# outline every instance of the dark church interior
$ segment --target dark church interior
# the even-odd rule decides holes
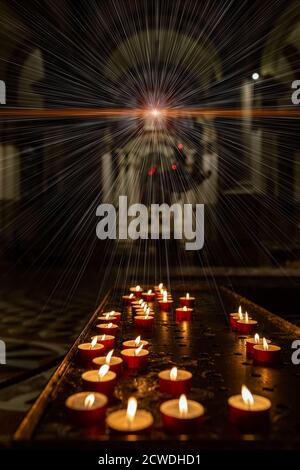
[[[216,463],[226,452],[252,462],[257,458],[285,463],[299,460],[300,438],[300,313],[298,305],[300,278],[300,0],[85,0],[78,2],[70,0],[0,0],[0,267],[0,455],[24,455],[32,463],[35,452],[64,450],[91,466],[106,456],[105,464],[116,464],[115,456],[135,456],[141,465],[142,455],[180,453]],[[159,206],[171,208],[169,225],[165,228],[161,214],[154,234],[154,209]],[[106,347],[105,336],[116,326],[113,347]],[[113,390],[103,392],[110,375],[114,376]],[[199,247],[191,248],[191,233],[199,237]],[[78,415],[79,394],[87,394]],[[85,378],[98,370],[96,383]],[[100,369],[108,364],[109,370],[101,377]],[[133,360],[144,364],[131,368]],[[120,361],[123,370],[113,372]],[[188,225],[188,207],[193,211]],[[105,355],[114,349],[111,361]],[[120,205],[126,196],[126,210]],[[180,406],[187,399],[185,412]]]

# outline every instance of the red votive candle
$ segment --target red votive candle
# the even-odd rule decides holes
[[[128,305],[130,305],[135,301],[135,297],[133,293],[130,294],[124,295],[123,294],[122,298],[124,302]]]
[[[141,286],[138,285],[134,287],[130,287],[130,292],[134,294],[136,298],[140,298],[142,295],[143,290]]]
[[[169,431],[180,433],[194,433],[202,422],[204,414],[204,407],[199,403],[193,400],[187,400],[184,394],[178,399],[169,400],[161,404],[160,411],[163,427]]]
[[[116,373],[109,370],[109,366],[106,364],[101,366],[99,370],[90,370],[85,372],[81,375],[84,385],[84,389],[102,393],[109,397],[113,394],[114,388],[116,384]]]
[[[270,399],[257,395],[252,395],[250,391],[243,384],[241,394],[232,396],[228,399],[229,417],[230,422],[245,430],[257,431],[268,425],[271,405]]]
[[[148,362],[149,351],[143,349],[143,345],[142,344],[139,348],[125,349],[121,351],[121,355],[123,359],[124,363],[128,368],[135,369],[145,368],[147,366]]]
[[[243,319],[243,315],[241,306],[239,306],[238,312],[234,312],[229,314],[229,319],[231,328],[234,330],[236,330],[236,324],[238,320],[242,320]]]
[[[103,345],[97,343],[97,338],[93,338],[91,342],[92,343],[83,343],[78,345],[78,358],[81,363],[87,363],[87,364],[91,362],[93,358],[99,356],[104,349]]]
[[[236,328],[239,333],[247,335],[252,334],[255,329],[257,326],[258,322],[254,320],[253,320],[249,317],[247,311],[244,318],[236,321]]]
[[[231,325],[232,330],[236,330],[237,328],[237,321],[243,319],[243,318],[242,314],[240,317],[237,313],[231,313],[229,317],[230,323],[230,327]]]
[[[267,339],[263,338],[263,344],[257,344],[253,346],[253,359],[255,364],[260,365],[277,365],[280,361],[281,349],[279,346],[267,343]]]
[[[149,342],[145,340],[141,340],[141,337],[139,336],[134,340],[128,340],[123,342],[123,349],[132,349],[140,347],[142,345],[143,345],[143,349],[148,349],[149,347]]]
[[[102,316],[97,319],[105,317],[105,320],[107,320],[107,322],[114,321],[111,319],[116,318],[117,318],[117,321],[121,321],[122,313],[117,311],[111,310],[113,311],[108,312],[104,312],[100,315]]]
[[[134,317],[134,320],[135,326],[143,328],[152,328],[154,324],[154,317],[150,315],[148,313],[145,315],[138,315]]]
[[[106,412],[108,402],[107,397],[103,394],[94,392],[93,393],[89,392],[82,392],[74,394],[68,397],[65,403],[70,420],[75,424],[81,426],[95,426],[101,424],[104,420]]]
[[[130,434],[140,434],[147,433],[151,430],[153,423],[153,418],[150,412],[145,410],[141,410],[137,409],[137,402],[134,397],[130,397],[128,401],[127,409],[123,409],[112,412],[107,418],[106,422],[108,427],[114,432]]]
[[[170,311],[173,305],[173,300],[167,298],[169,297],[165,296],[160,300],[158,301],[159,307],[160,310],[168,312],[169,311]]]
[[[185,394],[189,392],[191,388],[192,376],[190,372],[173,367],[172,369],[164,370],[159,373],[159,385],[161,393],[167,393],[174,396],[180,396],[181,394]]]
[[[135,308],[135,313],[139,315],[142,314],[146,314],[148,312],[152,314],[150,315],[154,314],[154,310],[150,307],[149,307],[147,303],[143,303]]]
[[[115,372],[117,376],[121,375],[123,362],[122,358],[115,356],[113,356],[113,350],[111,350],[106,356],[98,357],[94,358],[92,362],[93,362],[94,367],[95,365],[98,370],[102,365],[107,364],[112,372]]]
[[[254,346],[259,344],[262,345],[263,343],[263,339],[265,338],[260,338],[258,334],[257,333],[251,338],[247,338],[245,342],[246,346],[246,351],[247,355],[252,356],[253,354],[253,348]],[[269,345],[271,342],[270,340],[266,340]]]
[[[96,336],[92,337],[92,339],[97,338],[97,341],[98,343],[103,345],[105,351],[113,349],[115,344],[115,337],[116,336],[103,334],[103,335]]]
[[[102,323],[97,325],[96,326],[96,327],[99,331],[100,334],[107,334],[115,336],[117,335],[119,329],[118,325],[111,323]]]
[[[147,302],[154,302],[156,296],[155,292],[151,291],[153,290],[148,290],[147,292],[143,292],[142,295],[143,299]]]
[[[192,319],[192,315],[193,309],[185,306],[177,308],[176,309],[176,321],[189,321]]]
[[[190,296],[188,292],[185,297],[180,297],[179,302],[180,302],[180,306],[185,306],[190,308],[194,308],[195,298]]]

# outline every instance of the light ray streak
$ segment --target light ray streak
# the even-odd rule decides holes
[[[0,110],[0,117],[10,119],[59,118],[84,118],[88,119],[101,118],[143,118],[147,117],[151,110],[132,109],[128,108],[120,109],[71,108],[41,109],[12,109],[6,108]],[[257,118],[300,118],[300,110],[294,107],[289,108],[274,108],[270,109],[262,108],[252,108],[248,110],[242,109],[193,108],[159,109],[160,117],[169,118],[210,117],[214,118],[221,117],[236,118],[241,119],[250,117]]]

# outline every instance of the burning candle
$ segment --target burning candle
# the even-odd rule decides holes
[[[149,347],[149,342],[141,339],[141,336],[139,336],[134,340],[130,340],[123,342],[123,349],[127,349],[138,348],[141,344],[143,345],[143,349],[148,349]]]
[[[256,327],[258,323],[257,321],[250,319],[247,312],[245,314],[245,318],[244,318],[241,320],[237,320],[236,324],[236,328],[239,333],[248,335],[251,334]]]
[[[232,396],[228,399],[229,413],[229,418],[232,423],[244,429],[251,430],[258,430],[268,424],[271,405],[270,399],[257,395],[253,395],[245,385],[242,385],[241,394]]]
[[[101,366],[105,364],[107,364],[112,372],[115,372],[117,376],[122,374],[122,366],[123,362],[122,358],[114,356],[113,355],[113,351],[115,350],[111,350],[105,357],[97,357],[93,359],[93,363],[99,370],[99,366]]]
[[[81,363],[89,363],[91,362],[93,358],[97,357],[104,349],[103,345],[97,343],[97,339],[95,336],[90,343],[83,343],[78,345],[78,357]]]
[[[117,320],[115,321],[121,321],[122,313],[114,310],[113,310],[109,312],[104,312],[101,317],[98,317],[98,319],[102,319],[105,318],[105,320],[112,321],[116,318]]]
[[[143,300],[143,299],[138,300],[140,301],[134,302],[132,304],[132,309],[135,313],[138,310],[143,309],[146,304]]]
[[[184,433],[188,433],[195,432],[195,430],[203,420],[204,408],[201,404],[193,400],[187,400],[186,396],[182,394],[179,399],[175,399],[169,400],[161,404],[160,410],[163,426],[170,431]]]
[[[98,317],[98,320],[104,322],[115,322],[115,323],[120,321],[120,317],[115,316],[111,316],[110,313],[106,313],[105,315],[101,316]]]
[[[128,305],[130,305],[135,301],[135,297],[133,293],[131,293],[127,295],[123,295],[122,298],[124,302]]]
[[[109,397],[113,394],[114,389],[116,382],[116,373],[109,370],[109,365],[105,364],[100,367],[100,370],[90,370],[83,373],[81,377],[84,383],[84,387],[88,390],[102,393]]]
[[[107,334],[115,336],[117,335],[119,328],[117,324],[113,324],[112,322],[108,323],[103,323],[96,325],[96,328],[100,330],[98,331],[102,334]]]
[[[161,301],[160,299],[158,302],[160,310],[165,311],[170,311],[172,307],[173,303],[173,300],[169,298],[168,297],[167,293],[165,292]]]
[[[238,311],[239,312],[230,313],[229,316],[230,321],[230,325],[233,330],[236,330],[236,324],[238,320],[242,320],[243,318],[242,309],[240,305]]]
[[[280,361],[281,348],[277,345],[269,344],[264,337],[261,344],[257,344],[253,346],[253,359],[255,364],[260,365],[277,365]]]
[[[101,424],[105,417],[107,405],[108,400],[106,396],[100,393],[81,392],[72,395],[68,397],[65,403],[69,417],[76,425],[87,426],[92,426]]]
[[[165,296],[168,299],[172,300],[172,295],[166,290],[164,289],[163,288],[157,296],[157,299],[160,300],[162,300]]]
[[[144,315],[148,312],[150,315],[154,315],[154,311],[147,305],[149,304],[143,303],[141,307],[138,307],[135,311],[136,315]]]
[[[172,369],[164,370],[159,373],[159,385],[161,393],[167,393],[174,396],[180,396],[181,394],[185,394],[189,392],[191,387],[192,375],[191,373],[185,370],[177,369],[177,367],[173,367]]]
[[[154,302],[155,298],[155,294],[151,289],[146,292],[143,292],[142,297],[143,295],[143,299],[147,302]]]
[[[192,319],[192,315],[193,309],[186,306],[181,307],[177,308],[176,309],[176,321],[189,321]]]
[[[263,339],[265,338],[260,338],[259,334],[256,333],[253,338],[247,338],[246,341],[246,353],[250,356],[254,355],[253,354],[253,349],[254,345],[261,344],[263,344]],[[270,340],[266,340],[268,344],[272,342]]]
[[[154,289],[156,293],[160,293],[162,289],[163,290],[164,289],[164,285],[163,283],[159,283],[159,284],[154,286]]]
[[[130,397],[127,405],[127,409],[118,410],[112,413],[108,416],[106,421],[108,426],[112,431],[130,434],[131,433],[137,434],[140,433],[145,433],[150,431],[152,427],[153,423],[153,418],[150,412],[137,408],[137,401],[134,397]]]
[[[138,348],[126,349],[122,350],[121,353],[124,363],[128,368],[135,369],[143,368],[147,366],[148,362],[149,351],[143,349],[143,344],[141,344]]]
[[[98,343],[103,345],[104,346],[104,350],[109,350],[113,348],[114,348],[115,342],[115,336],[111,335],[103,334],[104,335],[94,336],[93,335],[92,339],[96,338]]]
[[[140,285],[138,285],[134,287],[130,287],[130,292],[134,294],[136,298],[140,298],[142,295],[143,290]]]
[[[146,315],[138,315],[134,317],[134,322],[137,327],[148,328],[149,328],[153,327],[154,321],[154,317],[150,315],[150,309],[148,308],[145,314]]]
[[[190,308],[194,308],[195,298],[196,297],[191,297],[189,293],[188,294],[187,292],[185,297],[180,297],[179,302],[180,300],[180,306],[185,306]]]

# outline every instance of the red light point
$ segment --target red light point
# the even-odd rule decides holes
[[[171,165],[172,170],[176,170],[177,169],[177,165],[175,163]]]
[[[179,150],[182,150],[183,148],[183,144],[181,143],[179,143],[177,147],[178,147]]]

